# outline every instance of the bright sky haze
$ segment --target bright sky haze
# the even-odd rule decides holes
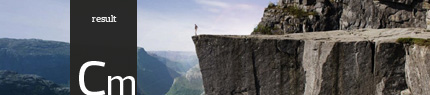
[[[277,0],[137,0],[137,46],[142,47],[149,51],[194,51],[195,49],[191,38],[194,34],[194,24],[199,25],[198,34],[231,35],[249,35],[261,19],[263,15],[264,9],[271,2],[277,2]],[[0,38],[10,38],[27,39],[32,38],[57,41],[70,42],[70,0],[0,0]]]
[[[34,38],[39,39],[61,41],[66,42],[70,42],[70,0],[0,0],[0,38],[10,38],[27,39]]]
[[[194,24],[198,24],[198,34],[230,35],[248,35],[252,32],[254,27],[259,23],[263,15],[264,9],[271,2],[276,2],[279,0],[138,0],[138,10],[137,8],[138,20],[137,45],[144,48],[149,51],[164,51],[168,50],[173,51],[195,51],[194,45],[191,38],[194,34]]]

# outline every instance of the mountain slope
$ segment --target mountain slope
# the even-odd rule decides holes
[[[168,95],[201,95],[204,91],[202,77],[199,66],[197,63],[196,65],[187,71],[186,75],[184,75],[180,77],[175,78],[175,81],[167,94]]]
[[[137,48],[137,86],[138,90],[137,91],[143,94],[148,95],[163,95],[168,92],[168,91],[172,84],[175,77],[179,76],[179,74],[169,68],[164,64],[157,59],[147,54],[147,52],[142,48]]]
[[[63,84],[67,84],[70,78],[70,44],[62,42],[52,41],[39,40],[35,39],[16,39],[2,38],[0,41],[0,70],[8,70],[15,71],[19,73],[28,74],[35,74],[43,77],[54,82]]]
[[[163,57],[153,54],[152,55],[150,54],[152,56],[158,60],[162,63],[166,65],[169,68],[180,74],[184,75],[189,68],[190,67],[185,64],[182,64],[182,63],[170,60],[164,57]]]
[[[168,95],[201,95],[203,92],[203,87],[201,75],[197,56],[195,52],[179,51],[148,51],[149,55],[153,56],[168,66],[167,67],[172,69],[180,73],[181,75],[180,77],[176,77],[172,86],[167,94]]]
[[[19,74],[15,72],[10,71],[0,70],[0,91],[2,95],[67,95],[71,94],[69,88],[60,87],[60,86],[56,84],[51,81],[45,80],[39,76],[35,75],[25,74]]]
[[[178,72],[179,73],[184,74],[191,68],[197,64],[198,64],[198,60],[197,56],[195,52],[177,51],[148,51],[149,55],[153,56],[157,58],[162,62],[164,63],[170,68]]]

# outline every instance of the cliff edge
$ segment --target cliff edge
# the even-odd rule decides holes
[[[415,95],[425,95],[430,94],[430,71],[429,67],[430,57],[430,47],[413,44],[401,44],[396,42],[397,39],[410,37],[419,38],[430,38],[430,34],[427,30],[414,28],[397,28],[395,29],[376,29],[344,30],[323,32],[301,33],[281,35],[246,35],[241,36],[227,35],[202,35],[194,36],[193,40],[195,44],[201,70],[205,92],[208,95],[310,95],[390,95],[410,92]]]

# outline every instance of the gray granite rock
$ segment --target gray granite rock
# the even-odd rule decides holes
[[[373,29],[363,30],[341,31],[318,32],[312,33],[301,33],[282,35],[250,35],[246,36],[224,35],[201,35],[193,37],[203,78],[203,82],[206,94],[211,95],[399,95],[409,90],[414,95],[421,95],[430,94],[427,89],[430,88],[429,75],[430,69],[427,69],[428,59],[430,52],[430,48],[423,46],[409,46],[401,44],[395,42],[396,39],[406,37],[430,38],[430,32],[427,32],[423,29],[399,29]]]
[[[412,94],[413,95],[429,95],[430,93],[430,68],[430,49],[428,46],[424,46],[412,45],[407,48],[408,53],[406,57],[406,77],[408,85],[410,86],[409,89]]]
[[[275,7],[271,6],[265,9],[264,14],[258,27],[263,27],[269,29],[269,32],[265,31],[254,31],[252,34],[256,35],[261,34],[278,35],[292,33],[296,33],[320,31],[339,30],[347,30],[369,28],[377,29],[386,28],[427,28],[426,16],[428,1],[420,0],[279,0],[278,4]]]

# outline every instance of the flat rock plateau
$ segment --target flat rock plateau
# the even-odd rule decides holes
[[[207,95],[398,95],[402,94],[425,95],[430,95],[430,47],[421,45],[396,43],[396,39],[408,37],[430,39],[430,31],[420,28],[394,28],[390,29],[371,29],[343,30],[320,32],[297,33],[281,35],[202,35],[194,36],[193,40],[195,44],[201,70],[205,92]]]

